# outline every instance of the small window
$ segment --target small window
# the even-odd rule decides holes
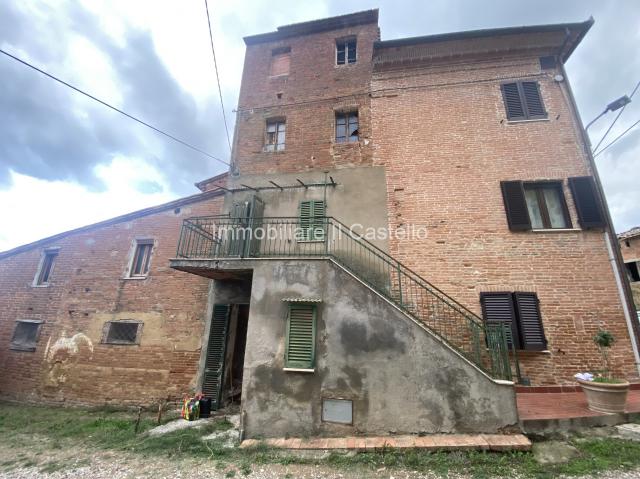
[[[510,230],[515,231],[538,229],[558,229],[571,228],[572,225],[564,195],[561,181],[530,182],[514,181],[502,181],[501,186],[505,208]]]
[[[522,81],[502,84],[502,90],[507,119],[515,121],[519,120],[542,119],[547,118],[547,114],[541,96],[538,82],[532,81]]]
[[[322,200],[311,200],[300,202],[300,212],[299,221],[300,227],[297,236],[297,241],[323,241],[325,237],[326,216],[325,215],[325,202]]]
[[[105,327],[103,343],[112,344],[120,344],[124,345],[131,344],[138,344],[141,330],[142,322],[133,320],[120,320],[118,321],[110,321],[105,324]]]
[[[356,63],[356,39],[340,40],[336,42],[336,59],[337,65],[353,64]]]
[[[285,367],[289,369],[314,369],[315,360],[316,312],[317,314],[316,306],[312,304],[289,303],[289,307],[286,335]]]
[[[148,276],[151,255],[153,247],[153,240],[137,240],[135,252],[131,266],[129,277],[144,277]]]
[[[627,272],[628,277],[630,282],[636,282],[640,281],[640,272],[638,267],[638,263],[640,263],[640,262],[632,261],[633,262],[629,262],[625,263],[625,265]]]
[[[335,137],[337,143],[352,142],[357,142],[359,139],[358,112],[356,110],[351,112],[338,112],[335,116]]]
[[[270,76],[275,76],[288,75],[290,70],[290,61],[291,55],[290,48],[284,48],[280,49],[276,49],[272,51],[272,56],[270,70]]]
[[[503,323],[507,324],[507,341],[509,346],[518,349],[537,351],[546,350],[547,344],[543,329],[538,299],[536,293],[520,292],[493,292],[491,293],[481,293],[480,297],[484,319],[489,324]]]
[[[524,183],[525,198],[530,219],[532,229],[570,228],[570,220],[563,193],[561,183]]]
[[[42,255],[36,276],[34,282],[35,285],[40,286],[46,286],[50,284],[50,280],[52,275],[55,261],[58,254],[58,249],[52,250],[45,250]]]
[[[284,120],[279,120],[277,121],[268,121],[266,129],[266,140],[265,149],[267,152],[282,151],[285,149],[285,144],[286,124]]]
[[[31,320],[17,320],[14,332],[11,342],[10,349],[25,351],[35,351],[39,333],[40,326],[43,321]]]

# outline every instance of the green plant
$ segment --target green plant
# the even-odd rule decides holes
[[[598,346],[602,357],[602,365],[603,367],[602,372],[604,378],[611,379],[610,374],[608,350],[615,343],[615,338],[612,333],[606,330],[600,329],[596,334],[593,339],[594,343]]]

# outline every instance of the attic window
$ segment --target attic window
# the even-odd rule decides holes
[[[355,37],[350,39],[342,40],[338,40],[336,43],[336,61],[337,65],[353,64],[356,63],[356,41]]]
[[[640,262],[632,261],[633,262],[629,262],[625,263],[625,265],[627,272],[628,277],[630,282],[636,282],[640,281],[640,271],[638,266]]]
[[[153,239],[144,239],[142,240],[136,240],[135,251],[131,265],[129,277],[136,278],[143,278],[148,275],[151,255],[153,247]]]
[[[43,321],[35,320],[16,320],[16,325],[9,349],[23,351],[35,351],[40,327]]]
[[[58,254],[59,250],[57,249],[48,249],[43,252],[40,262],[34,281],[34,285],[39,286],[49,286],[51,276],[53,271],[55,260]]]
[[[279,76],[288,75],[290,70],[290,66],[291,52],[290,47],[275,49],[272,52],[272,56],[270,68],[270,76],[274,77]]]

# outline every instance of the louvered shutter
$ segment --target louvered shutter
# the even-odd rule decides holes
[[[578,215],[579,222],[582,228],[603,228],[605,225],[604,217],[600,201],[598,196],[594,178],[589,175],[584,177],[577,177],[569,178],[568,180]]]
[[[519,231],[531,229],[531,223],[524,192],[522,181],[502,181],[501,186],[506,213],[510,231]]]
[[[520,349],[520,343],[517,324],[513,302],[513,298],[512,293],[506,292],[499,292],[495,293],[481,293],[481,301],[483,316],[486,322],[490,324],[495,323],[503,323],[507,324],[507,343],[510,348],[514,346],[516,349]]]
[[[299,221],[302,234],[302,239],[307,240],[311,239],[312,212],[313,210],[312,201],[302,201],[300,204],[300,217]]]
[[[230,306],[228,305],[215,304],[210,329],[205,365],[205,369],[202,390],[205,396],[212,399],[212,409],[217,410],[221,405],[221,393],[223,381],[228,326]]]
[[[522,349],[538,351],[546,350],[547,345],[543,329],[539,307],[539,301],[535,293],[530,293],[516,292],[514,295],[518,318],[522,345]]]
[[[315,305],[291,303],[289,306],[289,311],[287,328],[286,347],[285,365],[289,368],[295,368],[310,369],[314,367],[315,353],[315,332],[316,310]]]
[[[520,83],[521,91],[526,109],[526,115],[528,119],[533,119],[546,118],[547,114],[544,107],[541,96],[538,82],[529,82],[525,81]]]
[[[502,90],[507,118],[510,120],[521,120],[526,119],[525,109],[521,99],[518,84],[514,82],[515,83],[508,83],[502,84]]]
[[[324,230],[325,202],[321,200],[311,200],[309,201],[302,201],[300,204],[300,225],[303,235],[303,240],[309,240],[322,239]]]

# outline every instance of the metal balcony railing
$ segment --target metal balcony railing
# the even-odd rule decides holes
[[[357,235],[335,218],[325,217],[302,221],[296,217],[233,218],[228,216],[196,217],[184,220],[177,250],[177,258],[195,259],[324,257],[335,261],[374,290],[387,298],[408,314],[423,324],[437,336],[493,377],[511,380],[512,376],[507,341],[507,330],[503,323],[489,324],[413,271],[373,244]]]

